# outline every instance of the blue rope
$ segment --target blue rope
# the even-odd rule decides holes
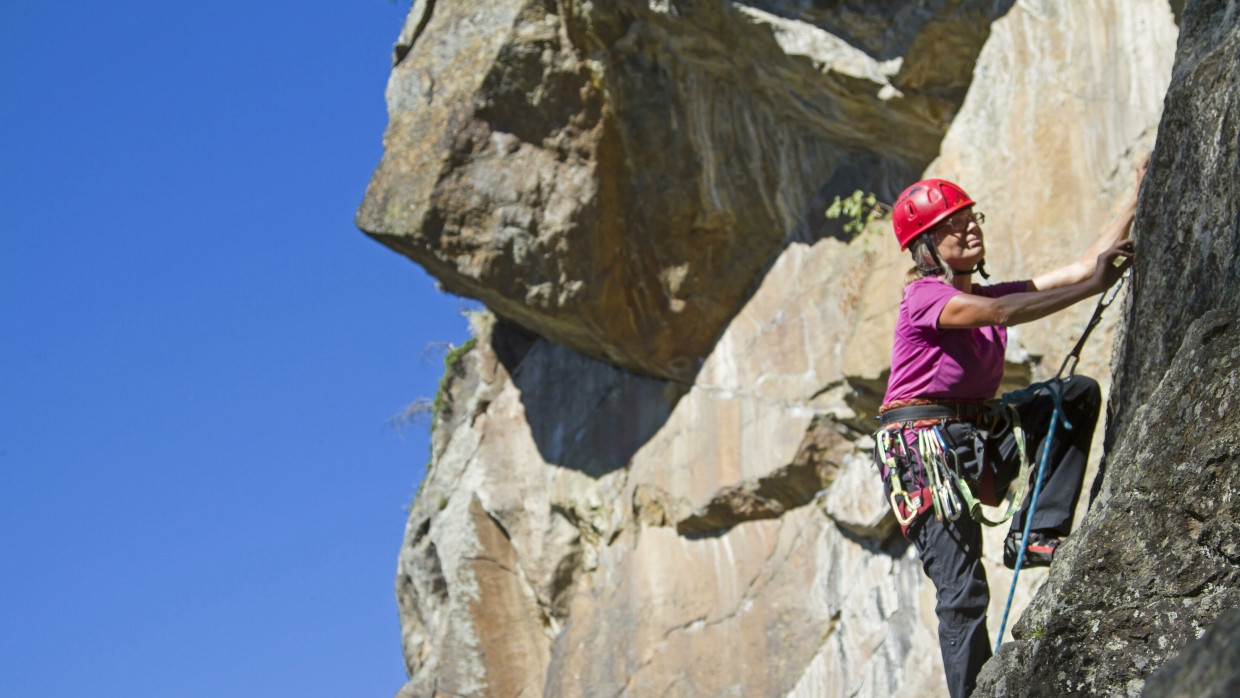
[[[1003,639],[1026,549],[1041,489],[1046,464],[1057,425],[1062,422],[1069,431],[1073,428],[1070,422],[1063,416],[1062,405],[1063,379],[1057,378],[1025,389],[1004,394],[1002,400],[1007,403],[1011,397],[1015,403],[1019,397],[1021,402],[1031,399],[1034,393],[1044,387],[1048,389],[1054,402],[1054,407],[1047,435],[1042,444],[1042,451],[1024,527],[1011,585],[996,642],[994,652],[998,653]]]

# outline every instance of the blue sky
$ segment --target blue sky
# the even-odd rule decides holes
[[[465,341],[464,300],[438,292],[421,268],[365,237],[351,222],[380,151],[386,118],[383,90],[407,1],[158,3],[127,0],[108,2],[5,2],[0,10],[0,577],[0,689],[13,698],[90,695],[100,697],[391,696],[404,681],[392,580],[407,506],[424,472],[428,448],[424,423],[397,433],[388,421],[412,400],[433,395],[442,369],[440,343]]]

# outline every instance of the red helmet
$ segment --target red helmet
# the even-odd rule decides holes
[[[902,250],[906,249],[911,240],[959,210],[976,204],[958,185],[944,179],[926,179],[911,185],[899,196],[893,207],[892,220],[895,233]]]

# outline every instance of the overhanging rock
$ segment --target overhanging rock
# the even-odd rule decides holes
[[[835,233],[821,214],[832,196],[865,188],[889,200],[931,160],[972,79],[972,66],[994,19],[1012,3],[940,0],[897,9],[857,6],[826,12],[787,2],[503,0],[457,3],[416,1],[401,35],[387,94],[390,116],[384,155],[357,215],[359,228],[424,266],[451,292],[480,299],[499,314],[567,347],[643,374],[688,381],[779,249],[792,240],[809,241]]]

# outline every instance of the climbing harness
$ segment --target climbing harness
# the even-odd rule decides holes
[[[879,417],[885,424],[875,435],[877,455],[885,468],[891,491],[889,499],[896,517],[902,528],[907,529],[924,508],[923,501],[928,496],[938,520],[956,521],[964,512],[983,525],[996,526],[1008,521],[1018,508],[1031,468],[1031,461],[1025,452],[1025,437],[1015,405],[997,402],[912,404],[906,403],[927,401],[905,401],[887,406]],[[994,426],[1001,418],[1006,419],[1011,428],[1022,458],[1017,487],[1009,489],[1003,503],[1005,510],[997,520],[987,517],[983,508],[984,498],[974,494],[956,454],[943,430],[952,422],[969,421],[975,424],[974,438],[976,454],[983,454],[990,430],[978,422]],[[921,486],[915,496],[904,490],[900,475],[901,470],[909,473],[909,479]],[[915,441],[915,449],[908,448]],[[983,462],[982,469],[990,466]]]
[[[994,653],[998,652],[1001,645],[1021,569],[1023,565],[1042,484],[1046,463],[1057,425],[1061,422],[1070,431],[1073,427],[1063,415],[1062,404],[1063,382],[1074,376],[1080,352],[1093,329],[1100,321],[1103,311],[1114,301],[1130,271],[1126,270],[1114,286],[1101,296],[1093,314],[1073,349],[1064,360],[1056,376],[1045,382],[1014,393],[1005,394],[1003,399],[1007,400],[1011,394],[1014,399],[1029,399],[1038,388],[1047,387],[1051,393],[1054,405],[1047,436],[1044,440],[1034,486],[1018,552],[1016,558],[1011,586],[995,644]]]

